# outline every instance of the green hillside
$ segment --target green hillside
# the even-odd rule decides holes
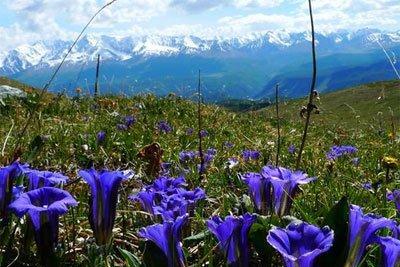
[[[131,262],[138,260],[149,266],[165,266],[164,254],[138,234],[141,228],[164,222],[159,215],[153,214],[131,198],[161,175],[185,178],[185,187],[189,190],[204,190],[206,197],[192,203],[189,210],[182,198],[172,204],[180,208],[191,217],[181,236],[168,237],[167,240],[179,239],[188,266],[226,266],[226,258],[213,234],[208,230],[207,221],[214,216],[243,215],[248,212],[258,214],[248,233],[250,266],[283,266],[282,258],[265,239],[272,226],[286,227],[290,221],[297,219],[320,227],[327,225],[335,232],[335,244],[333,249],[319,258],[320,266],[343,266],[349,251],[346,245],[349,213],[349,204],[360,205],[366,212],[372,212],[399,221],[395,204],[386,200],[387,191],[399,188],[400,173],[395,159],[400,159],[399,82],[386,82],[367,85],[320,96],[318,103],[321,113],[313,116],[300,168],[308,177],[316,177],[315,181],[304,178],[286,200],[281,202],[272,197],[272,189],[257,188],[270,199],[263,202],[260,210],[251,199],[254,195],[240,176],[250,172],[260,173],[263,167],[275,165],[278,142],[277,125],[273,107],[247,112],[234,112],[216,105],[202,105],[202,129],[207,131],[202,140],[202,150],[207,156],[204,175],[199,177],[200,158],[196,156],[189,160],[182,159],[181,152],[198,152],[197,104],[171,94],[161,99],[149,94],[128,98],[120,96],[100,97],[96,99],[85,97],[70,98],[48,94],[38,110],[33,110],[38,100],[35,93],[29,94],[27,99],[6,99],[6,106],[0,106],[0,166],[6,166],[17,158],[34,169],[61,172],[70,178],[67,184],[57,185],[68,191],[80,203],[76,206],[60,216],[57,256],[60,266],[145,266]],[[97,246],[88,216],[93,209],[90,205],[90,188],[81,178],[79,171],[93,166],[98,170],[131,170],[136,174],[111,190],[116,197],[107,200],[117,202],[115,222],[109,244]],[[0,229],[0,250],[4,251],[1,265],[40,266],[37,250],[27,225],[31,220],[21,220],[12,214],[9,221],[1,221],[5,226]],[[293,100],[281,104],[282,121],[279,164],[295,177],[296,159],[302,136],[303,121],[298,113],[305,100]],[[329,161],[327,155],[333,145],[347,145],[356,147],[357,151]],[[371,245],[372,249],[365,253],[365,266],[382,266],[379,246]],[[10,182],[28,188],[31,181],[23,176]],[[246,150],[258,151],[260,155],[250,160],[242,153]],[[281,182],[288,186],[294,181],[282,178]],[[277,208],[280,204],[287,209],[282,215]],[[18,139],[27,122],[27,132]],[[98,201],[99,207],[110,202]],[[98,134],[102,132],[104,139],[99,141]],[[38,204],[41,210],[46,210],[44,204]],[[384,157],[391,157],[392,165]],[[153,200],[150,205],[161,205]],[[390,107],[394,115],[392,124]],[[124,264],[130,259],[131,265]],[[234,165],[232,158],[238,160]]]
[[[324,124],[333,125],[338,124],[347,127],[353,128],[369,126],[374,126],[379,127],[379,123],[384,124],[391,123],[392,118],[397,126],[400,121],[400,81],[392,81],[388,82],[378,82],[342,90],[333,93],[321,94],[316,102],[316,104],[320,110],[320,114],[313,116],[317,121]],[[307,105],[307,99],[295,100],[285,102],[280,105],[281,114],[282,118],[294,121],[301,120],[299,115],[301,107]],[[272,117],[275,116],[275,106],[271,106],[268,110],[268,116]]]

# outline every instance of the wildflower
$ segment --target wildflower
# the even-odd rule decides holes
[[[296,150],[296,148],[292,143],[288,148],[288,152],[291,154],[295,154]]]
[[[213,156],[215,156],[217,154],[217,150],[213,148],[209,148],[208,150],[207,148],[206,154]]]
[[[129,128],[124,124],[117,124],[117,130],[121,131],[125,131]]]
[[[194,129],[192,128],[187,128],[186,131],[186,135],[192,135],[194,131]]]
[[[157,127],[158,131],[165,134],[172,132],[172,128],[168,122],[164,121],[160,121],[159,123],[158,121]]]
[[[183,216],[179,217],[174,221],[163,222],[163,224],[156,224],[143,228],[139,231],[139,235],[149,241],[153,242],[156,246],[162,250],[166,258],[167,265],[170,267],[181,266],[185,266],[185,260],[183,251],[182,246],[182,238],[181,234],[183,226],[187,223],[188,215]]]
[[[260,158],[261,154],[259,151],[251,150],[244,150],[242,153],[242,159],[243,157],[244,161],[257,160]]]
[[[234,147],[234,144],[228,141],[225,141],[223,145],[225,147],[223,148],[230,149]]]
[[[125,116],[124,119],[124,125],[128,128],[129,128],[136,122],[136,118],[133,116]]]
[[[296,194],[299,190],[299,186],[304,185],[317,179],[306,176],[308,175],[299,171],[292,171],[288,169],[280,167],[276,168],[269,166],[267,166],[262,168],[262,176],[269,178],[272,185],[273,191],[273,200],[275,212],[278,216],[288,215],[292,204],[293,200]]]
[[[98,245],[105,245],[110,241],[116,213],[116,207],[118,195],[118,189],[122,181],[128,178],[120,171],[104,171],[98,172],[93,169],[79,171],[79,175],[89,184],[91,190],[90,203],[90,208],[89,221]]]
[[[12,191],[12,200],[18,199],[24,192],[25,188],[25,187],[21,185],[16,185],[18,186],[13,186]]]
[[[27,175],[29,179],[29,190],[32,190],[37,189],[41,187],[52,187],[64,184],[68,181],[68,177],[67,177],[60,173],[56,172],[44,171],[35,170],[31,170],[27,172]]]
[[[330,228],[326,226],[322,228],[303,222],[295,222],[288,225],[285,229],[276,227],[269,231],[267,238],[267,242],[281,254],[284,260],[286,267],[298,266],[301,267],[312,267],[316,258],[321,254],[328,251],[333,246],[334,232]]]
[[[396,207],[399,212],[400,212],[400,190],[396,189],[396,190],[387,193],[387,200],[394,202]]]
[[[382,266],[387,267],[394,267],[399,266],[400,262],[400,240],[397,239],[392,237],[381,237],[379,240],[382,252]]]
[[[2,168],[0,168],[0,219],[5,218],[7,213],[7,208],[11,201],[14,181],[19,177],[23,175],[28,169],[28,165],[24,165],[16,161],[10,165]]]
[[[193,151],[183,151],[179,153],[179,161],[183,164],[190,162],[188,161],[193,161],[196,157],[197,156],[197,152]]]
[[[268,210],[271,205],[271,185],[270,178],[258,173],[247,173],[241,177],[242,179],[247,185],[249,189],[249,194],[258,212],[266,216]]]
[[[367,182],[362,184],[361,183],[362,188],[368,191],[373,191],[373,187],[371,182]]]
[[[239,164],[239,160],[236,158],[229,158],[227,164],[228,169],[232,169],[238,165]]]
[[[206,198],[204,190],[197,188],[192,191],[186,190],[186,184],[184,177],[173,178],[165,177],[157,178],[152,185],[147,186],[141,191],[138,194],[130,196],[130,200],[140,202],[144,210],[153,215],[161,215],[164,221],[177,219],[177,217],[193,211],[196,203],[201,200]]]
[[[353,267],[358,266],[364,254],[366,247],[371,244],[377,242],[377,231],[383,229],[387,228],[392,230],[393,234],[397,236],[397,227],[396,223],[392,220],[372,214],[363,214],[361,207],[354,205],[350,205],[349,224],[349,248],[350,248],[347,260],[346,262],[346,266],[351,266]]]
[[[242,216],[237,217],[229,215],[223,221],[219,216],[215,216],[211,219],[207,221],[207,225],[209,229],[215,236],[218,239],[220,248],[226,255],[229,266],[249,266],[249,257],[248,234],[252,225],[258,216],[247,213]]]
[[[203,138],[208,136],[208,131],[203,129],[203,130],[200,131],[200,136]]]
[[[348,155],[355,154],[358,150],[356,147],[352,146],[332,146],[330,150],[326,155],[329,161],[330,160],[335,160],[341,157]]]
[[[106,133],[103,131],[101,131],[97,133],[97,143],[100,144],[105,142],[106,137]]]
[[[27,213],[33,226],[35,234],[35,240],[44,266],[51,266],[48,262],[54,252],[58,239],[58,230],[59,216],[67,213],[69,207],[78,205],[75,199],[66,191],[56,188],[48,187],[44,187],[39,189],[33,190],[23,194],[9,206],[10,210],[20,218],[24,216]]]

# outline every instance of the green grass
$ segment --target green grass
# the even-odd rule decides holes
[[[73,180],[77,179],[77,171],[93,164],[96,168],[123,169],[133,169],[137,175],[136,179],[124,183],[118,207],[113,250],[107,257],[108,262],[121,265],[124,260],[117,247],[127,250],[141,258],[145,247],[136,234],[139,228],[151,224],[148,217],[139,212],[140,207],[127,201],[128,195],[140,189],[142,184],[151,182],[154,178],[145,174],[146,163],[137,156],[142,147],[157,141],[164,150],[162,161],[173,163],[172,176],[178,176],[182,170],[178,157],[179,152],[185,150],[196,150],[198,146],[196,135],[186,135],[187,128],[196,128],[196,104],[173,96],[159,99],[151,95],[136,96],[128,99],[120,97],[102,97],[97,101],[87,98],[70,99],[63,97],[56,102],[51,95],[47,95],[40,111],[29,124],[29,129],[21,139],[20,159],[35,168],[61,171]],[[313,116],[301,167],[306,174],[319,178],[315,183],[302,186],[302,191],[296,198],[290,215],[321,226],[327,222],[329,211],[343,196],[347,196],[349,202],[363,207],[367,211],[393,218],[397,216],[394,204],[383,201],[386,195],[385,188],[391,189],[400,188],[400,172],[392,169],[389,174],[393,180],[373,192],[361,189],[362,183],[380,181],[386,172],[380,161],[385,155],[400,158],[399,114],[399,101],[400,84],[396,81],[363,86],[321,96],[317,104],[322,113]],[[204,148],[216,148],[218,153],[204,180],[200,182],[196,172],[197,166],[193,164],[186,176],[190,188],[198,186],[204,188],[208,197],[196,210],[190,227],[184,237],[197,235],[205,230],[205,221],[213,215],[241,214],[247,211],[254,212],[252,206],[244,196],[247,192],[246,186],[237,178],[240,173],[260,170],[263,165],[274,163],[277,137],[276,119],[272,107],[255,112],[236,113],[214,105],[203,105],[204,128],[210,133],[204,140]],[[60,235],[60,256],[62,265],[98,266],[106,264],[102,254],[94,248],[87,216],[88,212],[88,186],[81,181],[67,188],[80,202],[72,217],[71,212],[63,217]],[[14,157],[14,148],[27,116],[38,99],[34,90],[27,100],[7,100],[7,107],[0,108],[0,149],[4,147],[1,164],[9,164]],[[291,143],[298,147],[301,139],[303,121],[298,114],[304,100],[287,101],[281,105],[282,121],[282,152],[280,156],[281,165],[288,168],[295,168],[295,157],[286,150]],[[191,266],[203,259],[211,266],[222,266],[225,261],[218,249],[210,251],[218,242],[210,235],[200,236],[196,242],[188,240],[184,242],[187,260]],[[254,252],[259,246],[268,248],[264,235],[272,225],[285,226],[289,221],[272,216],[259,219],[257,225],[251,230],[252,262],[259,265],[263,259]],[[333,163],[326,160],[325,154],[333,144],[355,145],[359,150],[356,156],[361,159],[359,167],[352,165],[348,157]],[[242,162],[231,171],[226,169],[227,158],[240,156],[243,149],[255,149],[261,151],[263,156],[258,162]],[[18,264],[34,265],[38,262],[34,255],[35,248],[33,244],[16,259]],[[127,131],[117,131],[116,126],[126,115],[135,115],[137,123]],[[154,126],[161,120],[166,120],[174,127],[171,134],[160,134]],[[22,235],[19,231],[14,241],[10,258],[16,258],[18,249],[22,247]],[[269,247],[269,258],[272,266],[281,266],[280,257]],[[106,143],[100,147],[96,142],[96,134],[103,129],[107,135]],[[367,261],[372,266],[379,266],[379,257],[372,252]],[[226,140],[236,145],[231,149],[223,148]],[[385,98],[377,100],[384,87]],[[393,138],[392,123],[397,132]],[[72,239],[76,253],[71,252]]]

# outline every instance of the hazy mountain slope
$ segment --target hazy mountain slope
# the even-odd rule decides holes
[[[100,84],[102,93],[122,93],[129,94],[152,91],[160,96],[173,92],[186,96],[192,96],[196,85],[198,69],[202,69],[206,100],[212,101],[227,98],[261,98],[268,97],[277,82],[281,83],[287,97],[297,97],[303,95],[307,90],[310,78],[310,36],[309,32],[299,33],[291,33],[280,31],[255,34],[231,38],[202,38],[194,36],[145,36],[139,37],[85,36],[73,50],[52,88],[56,91],[65,90],[72,94],[77,86],[87,91],[92,90],[95,76],[95,60],[100,53],[102,58]],[[333,33],[317,33],[317,43],[319,71],[318,87],[322,91],[373,81],[393,78],[393,72],[380,46],[376,42],[376,38],[388,50],[393,61],[397,61],[396,55],[400,53],[400,32],[383,32],[376,30],[361,30],[354,32],[341,31]],[[70,41],[54,41],[22,46],[6,53],[2,52],[0,59],[0,75],[5,75],[30,84],[41,87],[46,83],[55,67],[61,60],[71,43]]]

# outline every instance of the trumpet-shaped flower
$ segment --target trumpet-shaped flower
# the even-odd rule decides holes
[[[397,239],[392,237],[381,237],[379,241],[380,245],[381,245],[382,255],[382,266],[385,267],[396,267],[400,266],[400,240]]]
[[[160,177],[154,181],[152,185],[147,186],[141,191],[135,195],[130,196],[130,200],[140,202],[144,210],[153,215],[160,215],[165,220],[174,220],[179,216],[189,213],[190,214],[194,209],[196,202],[205,198],[205,194],[204,190],[197,188],[191,192],[185,188],[186,184],[184,177],[173,178],[167,177]]]
[[[271,200],[271,185],[270,178],[258,173],[248,173],[242,176],[241,175],[242,180],[246,183],[249,189],[248,190],[250,196],[258,212],[262,214],[266,215],[272,203]]]
[[[278,216],[288,215],[293,202],[293,199],[299,190],[299,186],[306,184],[315,180],[317,178],[310,178],[306,174],[299,171],[292,171],[288,169],[280,167],[278,168],[267,166],[262,169],[262,175],[269,178],[272,185],[273,191],[273,200],[275,212]]]
[[[124,122],[125,126],[129,128],[134,124],[136,123],[136,118],[133,116],[129,115],[124,117]]]
[[[26,173],[29,179],[29,190],[32,190],[37,189],[41,187],[52,187],[64,184],[68,181],[68,177],[60,173],[47,171],[30,170]]]
[[[109,243],[112,233],[112,231],[116,214],[116,208],[118,197],[118,188],[123,180],[127,179],[123,172],[117,171],[104,171],[98,172],[93,169],[78,172],[80,175],[89,185],[91,190],[90,203],[90,208],[89,221],[98,245],[104,245]]]
[[[166,121],[160,121],[159,123],[158,121],[157,127],[158,131],[165,134],[172,132],[172,128],[170,124]]]
[[[248,234],[252,225],[258,216],[247,213],[242,216],[237,217],[235,216],[227,216],[223,221],[219,216],[215,216],[211,219],[207,221],[207,225],[209,229],[215,236],[219,242],[219,246],[226,255],[229,266],[249,266],[249,255]]]
[[[326,155],[326,156],[328,159],[329,160],[335,160],[341,157],[348,155],[355,154],[358,150],[356,147],[352,146],[332,146],[330,150]]]
[[[286,228],[274,228],[270,230],[266,241],[281,254],[284,260],[286,267],[310,267],[314,266],[315,259],[321,254],[327,251],[332,247],[334,236],[334,232],[327,227],[320,228],[304,222],[298,223],[290,223]]]
[[[257,160],[261,157],[261,153],[259,151],[253,150],[244,150],[242,153],[242,157],[244,161]]]
[[[363,214],[361,207],[354,205],[350,205],[349,224],[349,246],[350,250],[348,256],[346,266],[351,266],[353,267],[358,266],[364,254],[365,250],[367,246],[378,241],[377,232],[382,229],[388,228],[392,231],[393,235],[397,236],[398,231],[397,229],[396,222],[392,220],[372,214]]]
[[[101,132],[98,132],[96,137],[98,145],[99,144],[101,144],[105,142],[106,137],[106,133],[103,131],[99,131]]]
[[[34,228],[35,238],[42,261],[47,262],[47,258],[49,254],[53,253],[58,240],[58,228],[59,216],[67,213],[69,207],[74,206],[78,204],[74,198],[66,191],[57,188],[49,187],[44,187],[39,189],[33,190],[22,194],[19,198],[9,205],[10,210],[20,218],[27,214],[28,214]]]
[[[400,190],[396,190],[398,189],[395,190],[387,193],[387,199],[390,201],[394,202],[396,207],[399,212],[400,212]]]
[[[167,260],[167,265],[170,267],[181,266],[185,266],[185,259],[182,247],[182,239],[181,234],[183,226],[187,223],[188,215],[183,216],[179,217],[174,221],[167,221],[162,224],[156,224],[143,228],[139,231],[139,235],[147,240],[152,242],[159,248],[163,251]]]
[[[28,165],[24,165],[16,161],[10,165],[2,168],[0,168],[0,219],[5,218],[7,213],[7,208],[10,203],[12,199],[13,193],[13,185],[15,180],[22,175],[28,170]]]

